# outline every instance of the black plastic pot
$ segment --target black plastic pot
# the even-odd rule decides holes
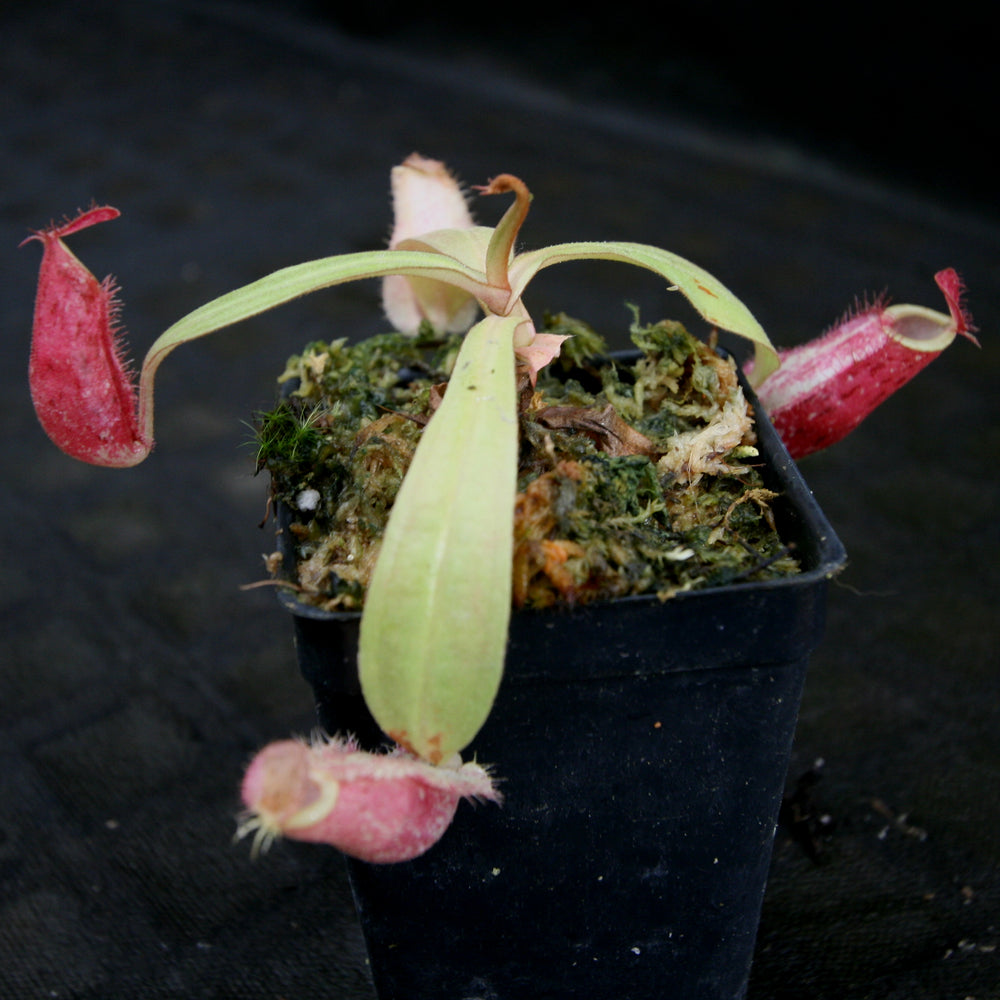
[[[808,655],[822,636],[827,581],[845,561],[843,549],[767,420],[757,427],[769,485],[784,494],[774,509],[784,538],[794,544],[806,571],[792,578],[686,593],[666,602],[639,597],[569,610],[514,614],[503,684],[490,718],[466,754],[497,767],[505,797],[504,806],[463,804],[442,842],[414,862],[380,866],[348,862],[379,1000],[663,1000],[728,1000],[744,996]],[[285,594],[281,600],[293,614],[301,669],[316,692],[320,721],[329,731],[353,731],[371,746],[381,738],[362,701],[356,673],[357,615],[320,613]]]

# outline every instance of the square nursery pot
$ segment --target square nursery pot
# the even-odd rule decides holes
[[[512,618],[505,673],[492,714],[464,757],[496,765],[505,799],[503,806],[462,804],[443,840],[414,861],[392,865],[347,861],[379,1000],[660,1000],[665,997],[717,1000],[744,997],[808,657],[822,636],[827,580],[844,564],[844,550],[759,405],[755,409],[767,485],[782,494],[773,507],[783,539],[794,545],[804,571],[793,577],[686,592],[664,602],[649,596],[559,610],[516,612]],[[316,696],[319,721],[328,732],[354,732],[369,749],[383,741],[361,698],[356,667],[359,614],[320,612],[283,591],[280,601],[293,614],[300,667]]]

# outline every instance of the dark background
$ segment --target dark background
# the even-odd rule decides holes
[[[0,610],[0,997],[371,997],[341,861],[333,851],[284,842],[257,864],[231,842],[241,768],[258,745],[311,727],[311,695],[296,675],[288,625],[267,592],[238,590],[261,576],[265,484],[255,478],[246,420],[273,397],[273,380],[287,356],[312,339],[380,330],[377,286],[359,285],[317,296],[180,350],[164,365],[158,392],[158,448],[148,463],[122,474],[64,459],[36,427],[25,376],[38,247],[16,248],[28,231],[97,200],[122,208],[122,220],[75,236],[71,247],[97,274],[116,273],[136,354],[185,310],[271,269],[315,256],[380,246],[389,232],[388,169],[414,150],[447,160],[469,185],[504,170],[521,174],[536,195],[524,243],[610,237],[660,244],[698,261],[736,290],[780,345],[811,338],[866,293],[942,308],[932,273],[952,265],[964,275],[984,349],[959,342],[843,443],[802,463],[806,477],[847,546],[852,563],[831,590],[827,638],[812,660],[789,783],[823,759],[813,805],[825,817],[818,859],[780,829],[749,996],[754,999],[1000,997],[998,849],[997,468],[1000,432],[996,398],[1000,230],[990,168],[997,131],[989,20],[954,5],[931,20],[857,7],[779,15],[744,3],[642,15],[626,4],[588,15],[534,5],[529,10],[376,8],[347,16],[333,4],[55,3],[6,5],[0,13],[0,373],[0,505],[6,570]],[[577,266],[546,271],[530,299],[623,332],[629,299],[651,317],[678,307],[658,284],[621,268]],[[480,221],[494,222],[495,205],[480,204]]]
[[[533,4],[521,16],[490,5],[470,5],[440,20],[426,18],[422,9],[407,3],[380,4],[349,12],[340,3],[304,1],[285,6],[336,25],[358,37],[400,45],[445,60],[473,52],[527,80],[557,87],[581,101],[609,101],[651,114],[680,113],[748,142],[777,142],[898,185],[902,183],[941,200],[996,214],[997,204],[992,152],[1000,131],[995,111],[998,89],[995,67],[996,15],[987,6],[959,3],[933,10],[902,10],[894,5],[856,3],[787,7],[748,2],[666,5],[657,9],[627,1],[582,13],[555,2]]]

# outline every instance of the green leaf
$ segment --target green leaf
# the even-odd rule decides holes
[[[175,347],[246,319],[314,291],[349,281],[398,275],[436,279],[466,290],[479,298],[485,278],[482,273],[456,260],[435,252],[393,249],[333,256],[286,267],[219,297],[191,312],[170,327],[152,344],[144,360],[140,377],[140,428],[145,428],[149,439],[153,440],[153,382],[160,363]]]
[[[485,275],[475,269],[440,253],[409,250],[385,250],[340,255],[316,260],[284,268],[211,301],[190,313],[169,328],[154,342],[147,356],[147,362],[166,354],[176,346],[265,311],[317,290],[353,280],[399,275],[422,277],[445,281],[476,294],[480,291]]]
[[[481,278],[485,282],[485,269],[486,253],[494,230],[489,227],[476,226],[468,229],[444,229],[405,239],[397,245],[400,250],[418,251],[429,250],[446,256],[480,272]]]
[[[467,333],[442,403],[427,425],[394,505],[367,594],[360,635],[359,666],[364,697],[378,724],[390,737],[433,763],[443,762],[470,742],[490,712],[502,674],[511,606],[512,523],[516,484],[518,433],[514,371],[513,336],[521,318],[489,315]]]
[[[504,284],[498,286],[490,284],[486,274],[488,249],[495,229],[480,226],[464,230],[441,230],[400,241],[398,249],[436,252],[478,273],[482,286],[474,293],[482,305],[491,312],[502,314],[506,312],[509,301],[509,291]]]
[[[711,274],[680,256],[649,245],[620,242],[580,242],[555,245],[517,256],[510,270],[512,296],[519,297],[530,280],[541,269],[564,261],[603,259],[632,264],[652,271],[662,276],[684,294],[705,320],[714,326],[743,336],[754,343],[756,357],[753,375],[754,384],[758,384],[779,366],[778,357],[765,332],[746,306]]]

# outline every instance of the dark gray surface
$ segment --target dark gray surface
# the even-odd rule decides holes
[[[161,373],[157,453],[130,473],[92,469],[60,456],[35,424],[24,378],[38,247],[14,248],[29,230],[95,200],[118,205],[124,218],[75,237],[72,248],[98,275],[117,274],[136,353],[189,307],[287,262],[379,245],[388,232],[387,169],[414,149],[448,160],[469,184],[505,170],[521,174],[537,196],[523,237],[529,246],[567,239],[620,238],[662,244],[707,266],[740,294],[780,344],[815,335],[866,289],[940,308],[931,273],[951,264],[965,275],[984,350],[960,342],[846,442],[802,466],[852,560],[831,594],[829,631],[808,678],[791,778],[824,758],[816,808],[831,817],[818,864],[780,830],[750,995],[752,999],[1000,997],[998,630],[997,348],[1000,232],[982,215],[843,173],[788,145],[729,140],[717,127],[628,103],[627,87],[573,88],[574,77],[506,71],[499,53],[457,44],[418,56],[395,40],[352,40],[302,16],[284,18],[247,5],[117,4],[99,0],[86,9],[64,2],[8,7],[1,22],[0,149],[2,427],[0,496],[5,559],[0,700],[0,996],[13,998],[368,997],[363,956],[338,855],[285,842],[256,864],[230,843],[241,768],[257,745],[311,727],[309,692],[296,677],[288,626],[267,591],[240,592],[239,585],[262,577],[264,483],[254,478],[244,419],[272,398],[275,372],[306,340],[380,329],[375,285],[326,293],[175,353]],[[624,329],[626,297],[652,315],[677,309],[658,283],[622,268],[574,266],[545,273],[532,300]]]

